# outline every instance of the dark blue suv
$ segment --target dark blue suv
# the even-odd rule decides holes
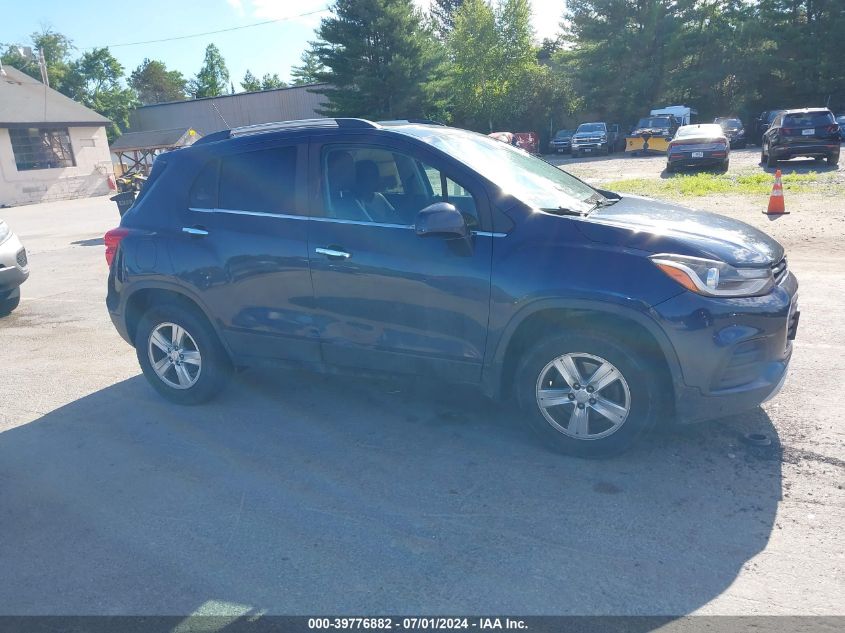
[[[374,123],[358,119],[324,119],[238,128],[208,136],[191,147],[160,155],[140,197],[105,239],[110,270],[107,303],[115,327],[135,349],[145,376],[158,392],[178,404],[196,404],[216,396],[234,368],[267,363],[427,376],[476,384],[492,397],[516,397],[532,427],[554,448],[588,457],[621,452],[660,419],[688,422],[718,417],[756,407],[777,393],[785,378],[797,325],[796,279],[787,268],[782,246],[765,234],[740,222],[647,199],[599,190],[521,150],[472,132],[421,122]]]

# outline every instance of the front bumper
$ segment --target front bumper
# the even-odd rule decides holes
[[[798,324],[797,279],[788,272],[778,285],[767,296],[733,299],[709,298],[686,292],[652,308],[654,317],[660,320],[677,354],[682,373],[682,384],[676,383],[675,413],[677,421],[682,424],[718,418],[752,409],[776,395],[785,381]]]
[[[16,235],[12,234],[7,240],[0,245],[0,292],[5,292],[13,290],[17,288],[25,282],[29,275],[29,268],[27,254],[25,249]]]

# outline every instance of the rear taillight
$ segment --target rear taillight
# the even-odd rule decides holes
[[[784,135],[790,135],[796,133],[797,133],[798,129],[788,128],[782,128],[781,131]]]
[[[827,126],[825,129],[826,132],[832,134],[840,131],[840,126],[837,124],[832,124],[834,125]]]
[[[108,266],[110,267],[113,261],[120,243],[125,236],[129,233],[129,229],[118,227],[107,232],[104,236],[105,252],[105,256]]]

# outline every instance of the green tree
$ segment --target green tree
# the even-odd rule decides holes
[[[262,89],[260,80],[254,76],[250,70],[247,70],[240,84],[244,91],[251,92],[256,92]]]
[[[318,39],[314,44],[314,53],[324,69],[317,72],[314,78],[331,85],[313,91],[326,95],[328,102],[322,114],[376,118],[427,117],[436,107],[436,99],[431,89],[437,85],[437,72],[440,61],[436,41],[431,31],[424,27],[421,14],[415,10],[411,0],[337,0],[332,7],[332,15],[322,20],[317,32]]]
[[[465,0],[432,0],[429,12],[430,19],[435,30],[440,37],[446,38],[450,32],[454,29],[455,23],[455,15],[462,5]]]
[[[225,61],[216,45],[212,43],[206,47],[203,65],[196,77],[190,83],[190,91],[194,98],[211,97],[226,94],[227,84],[229,84],[229,73]]]
[[[449,93],[452,97],[452,112],[455,123],[490,132],[500,128],[511,129],[519,123],[535,129],[543,123],[546,107],[538,107],[536,99],[567,93],[554,75],[542,69],[537,59],[538,53],[532,42],[531,9],[529,0],[503,0],[494,7],[483,0],[466,0],[455,14],[455,23],[447,41],[451,63],[450,72]]]
[[[325,69],[320,62],[318,56],[313,49],[308,49],[302,53],[300,59],[303,64],[292,67],[291,72],[292,81],[293,85],[304,85],[318,83],[318,74]]]
[[[145,105],[186,99],[187,82],[182,73],[176,70],[168,70],[164,62],[156,60],[145,59],[131,74],[128,81],[129,86],[135,90],[141,103]]]
[[[27,58],[20,54],[20,46],[16,44],[0,44],[3,51],[0,60],[4,64],[10,65],[40,81],[42,77],[38,60],[39,54],[43,53],[49,81],[51,87],[61,91],[69,66],[71,54],[74,49],[72,41],[64,35],[55,31],[50,27],[44,26],[41,31],[33,32],[30,36],[30,42],[26,45],[33,49],[33,58]]]
[[[94,48],[70,64],[66,76],[63,90],[67,95],[110,119],[112,123],[108,131],[110,141],[117,137],[122,131],[127,129],[129,114],[138,104],[137,96],[132,88],[124,88],[121,84],[124,72],[122,65],[115,59],[107,48]]]
[[[262,77],[261,82],[261,90],[268,90],[287,87],[287,84],[283,80],[282,81],[276,72],[271,75],[268,73]]]

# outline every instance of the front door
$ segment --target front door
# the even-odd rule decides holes
[[[435,159],[424,160],[412,144],[380,145],[342,141],[311,145],[311,176],[320,182],[313,191],[308,247],[315,297],[315,318],[326,363],[414,374],[430,373],[454,380],[475,382],[479,381],[486,340],[490,297],[491,235],[479,231],[490,224],[486,193],[468,174],[455,174],[439,167]],[[446,200],[460,209],[474,234],[468,239],[417,236],[413,227],[417,212],[430,204]]]

